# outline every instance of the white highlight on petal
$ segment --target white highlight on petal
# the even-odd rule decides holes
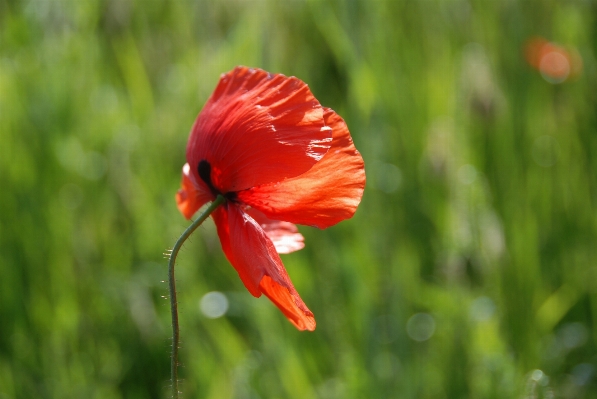
[[[267,235],[273,243],[278,253],[283,254],[287,254],[304,248],[304,238],[298,231],[297,227],[292,223],[281,221],[275,221],[275,222],[261,225]]]

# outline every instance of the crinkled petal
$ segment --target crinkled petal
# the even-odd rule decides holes
[[[199,185],[192,174],[190,174],[190,168],[188,163],[183,166],[182,173],[182,181],[181,186],[176,195],[176,200],[178,208],[185,218],[189,219],[206,203],[214,199],[208,188],[201,182]]]
[[[211,165],[211,179],[215,188],[222,193],[240,190],[297,176],[308,170],[325,155],[331,145],[331,129],[324,124],[323,109],[304,82],[296,78],[243,67],[238,67],[229,73],[222,75],[218,85],[196,120],[187,145],[187,159],[195,176],[199,180],[197,169],[200,161],[205,160]]]
[[[272,220],[268,218],[261,212],[254,208],[250,208],[245,210],[261,227],[270,240],[271,240],[279,254],[288,254],[304,248],[304,237],[300,234],[296,225],[289,222]]]
[[[364,192],[365,180],[364,163],[360,153],[356,150],[347,127],[343,119],[330,109],[326,109],[325,116],[326,124],[333,128],[333,141],[330,149],[323,159],[307,172],[297,177],[288,179],[278,183],[268,184],[248,189],[238,193],[239,200],[263,212],[268,218],[324,228],[328,227],[353,216]]]
[[[213,216],[224,252],[230,262],[237,271],[241,279],[251,294],[257,297],[264,293],[299,330],[313,330],[315,326],[314,316],[304,303],[292,283],[273,244],[257,222],[235,204],[229,202],[214,211]]]

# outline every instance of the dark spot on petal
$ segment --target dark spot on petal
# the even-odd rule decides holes
[[[224,194],[219,191],[213,184],[211,178],[211,166],[209,162],[205,160],[201,160],[199,163],[197,168],[199,176],[206,184],[214,196],[223,195],[227,200],[235,202],[237,198],[237,193],[232,191]]]
[[[211,178],[211,166],[209,162],[205,160],[201,160],[199,163],[197,168],[199,176],[207,185],[214,196],[216,196],[221,193],[213,186]]]
[[[213,188],[213,186],[211,180],[211,166],[208,161],[204,160],[201,160],[198,165],[198,173],[201,179],[211,188]]]
[[[232,191],[225,194],[224,195],[225,198],[230,201],[235,202],[236,202],[237,197],[237,193],[233,191]]]

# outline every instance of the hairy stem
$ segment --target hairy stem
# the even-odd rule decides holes
[[[203,213],[187,228],[176,242],[170,254],[168,266],[169,270],[168,274],[170,303],[172,320],[172,345],[171,368],[172,398],[178,399],[179,395],[178,382],[178,354],[180,334],[179,329],[178,313],[176,287],[175,281],[174,270],[176,258],[181,247],[188,238],[205,220],[215,209],[227,200],[219,194],[217,197]]]

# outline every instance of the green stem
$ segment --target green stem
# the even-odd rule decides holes
[[[170,254],[168,266],[169,268],[169,287],[170,301],[172,320],[172,343],[171,372],[172,394],[173,399],[178,399],[179,395],[178,382],[178,357],[179,341],[180,337],[178,316],[177,299],[175,282],[174,269],[176,258],[180,249],[189,236],[196,230],[215,209],[226,201],[225,197],[219,195],[210,205],[184,232],[176,242]]]

